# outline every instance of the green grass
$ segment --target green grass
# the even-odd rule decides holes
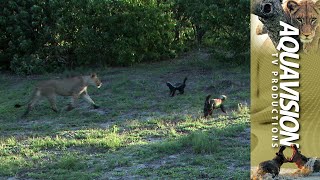
[[[103,83],[101,90],[89,86],[89,94],[102,108],[94,110],[80,98],[78,107],[69,113],[65,111],[69,98],[58,98],[59,113],[55,113],[50,110],[48,102],[44,101],[37,106],[25,120],[20,118],[26,107],[18,109],[14,108],[15,103],[27,104],[33,85],[41,80],[59,77],[61,75],[51,74],[40,76],[21,77],[13,75],[4,74],[0,76],[0,150],[0,179],[13,177],[20,179],[103,179],[111,178],[142,179],[248,179],[250,171],[249,160],[250,156],[249,109],[249,72],[247,67],[223,68],[219,65],[215,66],[216,60],[207,54],[197,52],[182,57],[176,60],[150,64],[143,64],[128,68],[117,68],[101,69],[97,72]],[[225,115],[216,109],[213,117],[207,119],[201,118],[204,100],[208,93],[215,97],[225,93],[228,97],[226,105],[229,114]],[[168,96],[168,89],[165,84],[166,81],[178,82],[188,75],[187,87],[184,95],[179,95],[172,98]],[[238,110],[238,103],[243,103],[243,107]]]

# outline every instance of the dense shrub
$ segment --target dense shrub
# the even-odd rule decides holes
[[[250,30],[249,26],[250,20],[250,4],[248,0],[227,0],[219,1],[197,0],[177,0],[175,5],[178,9],[177,13],[181,19],[186,19],[186,21],[190,23],[194,33],[194,40],[199,45],[207,45],[213,49],[216,57],[225,63],[238,65],[244,63],[248,64],[250,59],[249,55],[250,39]],[[232,56],[229,56],[231,52]]]
[[[94,4],[93,3],[88,6],[85,13],[79,13],[78,17],[80,17],[82,26],[76,34],[75,45],[75,53],[79,63],[84,64],[88,61],[93,62],[97,60],[102,64],[113,65],[129,65],[133,63],[154,60],[158,60],[164,57],[168,57],[175,54],[172,44],[173,42],[173,34],[174,22],[172,21],[170,13],[164,13],[165,8],[158,7],[154,4],[146,5],[142,6],[138,4],[134,4],[129,2],[112,2],[100,1]],[[94,14],[94,17],[87,15],[89,14]],[[119,8],[109,8],[115,6]]]
[[[235,54],[241,54],[249,50],[249,0],[241,0],[209,1],[205,0],[3,0],[0,5],[0,69],[10,69],[17,73],[28,74],[58,71],[68,68],[90,65],[109,66],[125,66],[141,62],[155,61],[176,56],[179,51],[186,51],[194,45],[208,45],[216,48],[241,52]],[[238,58],[238,63],[243,63],[244,59]]]
[[[49,64],[55,64],[56,58],[54,57],[60,54],[60,53],[58,48],[54,48],[55,42],[55,23],[49,3],[47,1],[35,0],[27,0],[29,1],[21,0],[4,0],[1,2],[0,15],[1,18],[0,23],[0,35],[1,33],[0,46],[1,58],[0,62],[2,67],[9,67],[14,71],[24,73],[39,73],[45,70],[51,71],[51,69],[36,69]]]

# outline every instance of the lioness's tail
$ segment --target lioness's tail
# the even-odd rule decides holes
[[[23,106],[20,104],[15,104],[14,106],[15,108],[19,108]]]
[[[15,108],[19,108],[28,104],[20,104],[18,103],[14,105]],[[38,89],[36,88],[37,89],[33,91],[32,96],[30,99],[30,101],[35,97]]]

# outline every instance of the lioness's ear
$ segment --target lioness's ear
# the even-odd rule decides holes
[[[296,1],[290,0],[288,1],[287,2],[287,7],[290,13],[292,13],[296,11],[297,9],[298,11],[298,7],[299,5]]]
[[[92,73],[91,76],[91,78],[95,78],[97,76],[96,73]]]

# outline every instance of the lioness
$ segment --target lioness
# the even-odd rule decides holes
[[[34,90],[33,95],[29,103],[26,111],[22,117],[25,117],[31,110],[34,106],[40,99],[41,97],[45,97],[50,101],[51,107],[53,111],[58,112],[56,105],[56,95],[65,96],[71,96],[71,102],[66,110],[71,111],[75,106],[76,101],[80,95],[88,102],[92,104],[95,109],[99,108],[90,97],[87,91],[87,87],[90,85],[100,88],[102,84],[101,82],[95,73],[90,74],[92,75],[86,76],[81,76],[64,79],[58,80],[49,80],[38,83]],[[16,104],[15,107],[20,107],[21,105]]]
[[[318,26],[319,26],[320,10],[320,1],[306,0],[296,1],[298,0],[289,0],[285,2],[284,9],[286,13],[287,13],[291,20],[291,24],[295,27],[299,28],[300,34],[299,36],[300,40],[303,44],[303,48],[304,52],[315,52],[318,50],[319,46],[320,34]]]

